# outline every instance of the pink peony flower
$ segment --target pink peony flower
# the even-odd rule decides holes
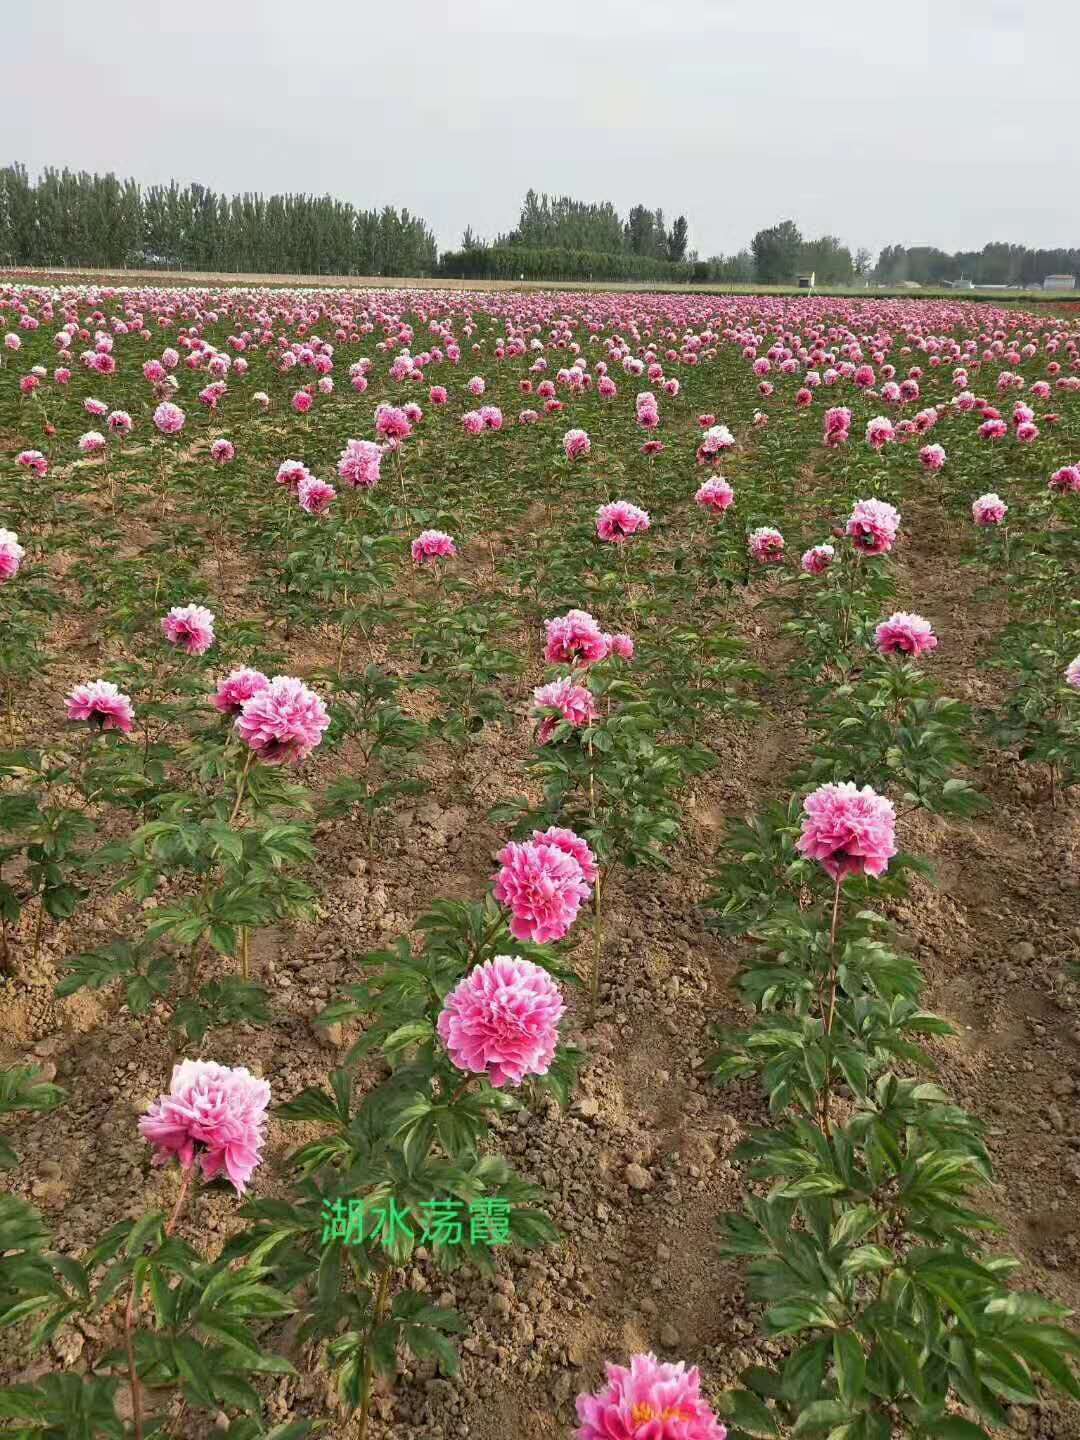
[[[653,1353],[632,1355],[629,1369],[609,1363],[606,1367],[607,1385],[595,1394],[580,1394],[575,1402],[580,1423],[575,1440],[726,1440],[727,1431],[701,1396],[699,1369],[686,1369],[684,1361],[674,1364],[659,1361]]]
[[[1064,677],[1067,685],[1074,689],[1080,690],[1080,656],[1078,656],[1069,663],[1064,673]]]
[[[171,644],[191,655],[202,655],[214,644],[214,614],[208,609],[195,603],[182,607],[172,607],[167,616],[161,620],[161,629]]]
[[[718,424],[709,427],[704,433],[699,450],[699,454],[710,458],[735,446],[735,439],[728,427],[722,424]]]
[[[478,397],[484,394],[486,387],[485,380],[479,376],[473,376],[467,383],[467,388],[470,394],[474,397]]]
[[[349,439],[338,461],[337,472],[340,478],[352,487],[362,489],[370,489],[376,486],[380,478],[380,468],[383,451],[379,444],[366,440]]]
[[[582,902],[590,897],[591,891],[579,861],[557,845],[530,842],[511,842],[499,853],[500,869],[493,878],[495,898],[513,912],[509,929],[515,938],[542,944],[560,940],[574,923]]]
[[[946,460],[946,452],[940,444],[931,444],[920,448],[919,457],[924,468],[930,471],[937,471],[943,468]]]
[[[526,1076],[547,1074],[558,1044],[558,1025],[565,1009],[559,987],[542,967],[520,957],[498,956],[472,969],[447,996],[436,1027],[454,1065],[461,1071],[485,1075],[494,1088],[520,1085]]]
[[[1031,421],[1023,421],[1016,427],[1015,434],[1017,441],[1024,444],[1033,443],[1038,437],[1040,432],[1037,426]]]
[[[211,459],[218,465],[223,465],[231,462],[235,457],[235,447],[228,439],[221,437],[213,441],[210,450]]]
[[[1062,467],[1055,471],[1048,482],[1050,490],[1058,494],[1073,493],[1080,493],[1080,463]]]
[[[419,566],[429,563],[436,563],[440,560],[454,557],[457,553],[453,538],[444,532],[431,529],[422,532],[411,542],[411,553],[413,564]]]
[[[900,515],[891,504],[873,498],[857,501],[847,522],[846,532],[853,540],[857,549],[864,554],[873,556],[886,553],[892,549],[900,523]]]
[[[8,582],[15,577],[25,556],[25,549],[19,544],[17,533],[0,527],[0,583]]]
[[[165,401],[158,405],[153,414],[153,421],[157,429],[164,435],[171,435],[179,433],[184,427],[186,417],[183,411],[172,402]]]
[[[100,680],[77,685],[66,698],[67,718],[74,721],[86,721],[102,730],[116,729],[126,734],[132,732],[134,713],[130,698],[121,692],[114,683]]]
[[[648,513],[626,501],[616,501],[599,507],[597,511],[596,529],[598,537],[603,541],[617,545],[625,543],[634,534],[646,531],[650,528],[650,519]]]
[[[98,454],[106,448],[106,439],[100,432],[90,431],[82,435],[78,442],[78,447],[81,453],[89,455]]]
[[[300,483],[305,479],[310,478],[310,473],[305,465],[301,461],[289,459],[282,462],[276,473],[276,483],[297,493]]]
[[[897,853],[894,836],[895,811],[891,802],[865,785],[860,790],[852,781],[823,784],[806,797],[803,804],[802,832],[796,847],[804,857],[819,861],[832,879],[841,881],[853,874],[880,876],[887,868],[889,859]]]
[[[734,501],[734,490],[728,481],[720,476],[714,476],[702,484],[695,493],[695,501],[700,507],[715,514],[722,514]]]
[[[337,493],[333,486],[312,476],[306,476],[298,484],[297,495],[300,507],[308,514],[321,515],[327,512]]]
[[[265,764],[273,765],[304,760],[318,745],[331,720],[321,699],[297,678],[275,675],[266,686],[259,688],[245,701],[234,726],[241,738]]]
[[[24,450],[18,454],[16,463],[25,468],[31,469],[40,478],[44,478],[48,472],[48,461],[46,456],[38,450]]]
[[[386,440],[401,440],[407,438],[412,432],[412,425],[403,409],[380,403],[375,412],[375,432]]]
[[[483,432],[484,428],[483,418],[479,411],[470,411],[464,413],[461,418],[464,432],[469,435],[477,435]]]
[[[550,664],[566,663],[586,667],[604,660],[609,652],[608,640],[593,617],[587,612],[575,609],[562,616],[545,621],[546,640],[545,659]]]
[[[139,1120],[139,1131],[155,1149],[155,1164],[165,1164],[174,1154],[186,1170],[198,1163],[206,1180],[212,1180],[223,1171],[239,1193],[243,1194],[261,1159],[260,1150],[265,1138],[266,1112],[271,1093],[269,1083],[252,1075],[245,1067],[225,1067],[210,1061],[184,1059],[173,1068],[169,1094],[162,1095]]]
[[[981,438],[995,441],[1004,438],[1008,433],[1008,424],[1000,418],[993,418],[984,421],[979,428],[979,434]]]
[[[905,612],[896,612],[876,627],[875,638],[878,650],[882,656],[897,653],[906,654],[916,658],[937,648],[938,641],[929,622],[919,615]]]
[[[575,684],[569,676],[534,689],[533,708],[541,719],[538,737],[539,744],[546,744],[552,737],[560,719],[576,728],[581,728],[589,724],[596,718],[597,712],[592,694],[586,687]],[[550,710],[558,711],[557,715],[545,713]]]
[[[808,549],[801,557],[801,568],[805,573],[816,576],[824,574],[834,564],[835,554],[835,547],[828,543],[823,543]]]
[[[634,642],[632,637],[624,632],[614,634],[606,634],[604,638],[608,648],[608,653],[626,661],[632,660],[634,655]]]
[[[247,700],[256,693],[269,685],[269,679],[261,672],[252,668],[242,667],[230,673],[219,685],[212,699],[213,706],[222,714],[234,717],[239,714]]]
[[[432,386],[429,390],[429,400],[431,404],[438,406],[445,405],[448,401],[448,393],[444,386]]]
[[[531,838],[534,843],[541,846],[552,846],[573,857],[579,864],[587,884],[593,885],[598,877],[599,871],[596,858],[586,841],[571,830],[564,827],[553,826],[544,831],[534,831]]]
[[[563,448],[567,459],[571,461],[589,456],[591,449],[591,443],[587,432],[582,429],[571,429],[566,432],[563,438]]]
[[[886,444],[895,441],[896,433],[892,422],[887,417],[879,416],[869,420],[866,429],[866,442],[875,450],[882,450]]]
[[[974,522],[980,526],[987,527],[1001,524],[1007,511],[1008,507],[996,493],[990,492],[976,499],[972,505],[972,514]]]
[[[853,419],[850,409],[843,407],[833,407],[826,411],[824,429],[824,444],[832,449],[847,443]]]
[[[760,564],[769,564],[782,563],[784,556],[784,539],[780,531],[771,527],[761,526],[750,533],[747,542],[751,554]]]
[[[88,397],[83,401],[83,407],[87,414],[99,419],[104,418],[108,412],[108,405],[96,398]]]

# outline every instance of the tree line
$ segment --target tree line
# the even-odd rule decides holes
[[[1031,248],[1016,244],[993,242],[978,251],[959,251],[951,254],[931,246],[906,247],[899,245],[886,246],[880,253],[874,277],[884,283],[896,284],[911,281],[924,285],[956,284],[962,281],[970,281],[977,285],[1002,285],[1015,287],[1039,284],[1050,274],[1070,274],[1080,280],[1080,248]]]
[[[267,273],[425,276],[436,272],[438,253],[434,234],[425,222],[404,209],[360,210],[331,196],[246,194],[226,196],[198,183],[140,186],[131,179],[46,168],[35,183],[21,164],[0,169],[0,264],[108,268],[159,268]]]
[[[100,268],[151,268],[258,273],[560,280],[662,281],[709,284],[786,284],[812,272],[817,287],[880,283],[1032,285],[1057,272],[1080,277],[1080,248],[1040,249],[994,242],[977,251],[949,253],[930,246],[886,245],[875,264],[868,249],[852,250],[834,235],[806,239],[792,219],[758,230],[749,246],[733,255],[702,256],[689,246],[689,223],[681,213],[668,225],[662,209],[638,203],[622,216],[610,202],[589,202],[527,190],[515,228],[488,243],[467,228],[460,248],[439,254],[434,234],[423,218],[390,207],[362,210],[334,197],[299,194],[220,194],[199,183],[141,186],[131,179],[47,167],[36,180],[18,163],[0,169],[0,264]]]

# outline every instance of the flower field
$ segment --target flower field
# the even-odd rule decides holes
[[[0,1436],[386,1440],[715,1440],[792,1435],[847,1440],[969,1440],[1003,1431],[1061,1440],[1080,1436],[1080,1207],[1080,805],[1080,312],[1037,315],[970,302],[532,291],[46,288],[0,286],[0,1165]]]

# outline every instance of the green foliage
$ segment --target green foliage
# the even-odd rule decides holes
[[[422,275],[434,271],[437,253],[435,239],[426,223],[406,210],[358,211],[351,204],[328,196],[248,194],[221,196],[201,184],[140,186],[133,180],[46,167],[36,182],[30,182],[22,165],[0,169],[0,258],[15,264],[106,267],[139,266],[279,273]]]
[[[1080,697],[1064,683],[1065,668],[1080,648],[1080,607],[1074,602],[1064,606],[1051,605],[1049,619],[1012,622],[1003,632],[996,667],[1007,672],[1010,686],[999,709],[986,713],[985,722],[991,738],[1001,746],[1014,750],[1023,762],[1047,766],[1050,796],[1080,783]]]
[[[937,687],[912,662],[869,661],[861,677],[819,689],[814,696],[811,723],[815,735],[814,758],[804,777],[808,786],[827,781],[853,780],[895,797],[903,809],[923,809],[939,814],[970,815],[984,808],[986,803],[956,770],[971,765],[974,757],[966,738],[972,726],[968,707],[936,693]]]
[[[538,747],[527,761],[529,770],[544,785],[543,803],[535,809],[520,801],[507,801],[491,811],[494,820],[515,822],[519,833],[554,824],[566,825],[587,840],[603,867],[615,864],[665,866],[664,850],[680,832],[680,792],[692,777],[715,765],[715,755],[696,742],[672,742],[659,738],[669,717],[695,714],[695,696],[675,702],[673,692],[662,688],[644,695],[630,682],[593,673],[592,691],[608,710],[592,724],[578,729],[563,721],[556,725],[549,743]],[[721,664],[717,681],[700,674],[700,683],[722,686],[725,703],[739,704],[725,687],[748,677],[746,673],[729,674]]]
[[[59,1105],[65,1097],[66,1091],[40,1077],[40,1070],[36,1065],[0,1069],[0,1115],[26,1110],[45,1113]],[[8,1143],[0,1135],[0,1168],[10,1169],[18,1165],[18,1156]]]
[[[776,1128],[754,1132],[736,1153],[756,1188],[724,1223],[724,1253],[749,1261],[749,1297],[762,1305],[766,1334],[792,1342],[787,1358],[775,1369],[751,1368],[724,1401],[724,1413],[746,1435],[843,1435],[924,1437],[985,1433],[953,1412],[958,1401],[992,1427],[1005,1424],[1004,1403],[1035,1403],[1043,1383],[1080,1398],[1074,1365],[1080,1358],[1080,1339],[1062,1324],[1069,1312],[1035,1295],[1011,1291],[1004,1282],[1016,1263],[991,1254],[984,1238],[998,1227],[971,1204],[971,1194],[992,1178],[981,1126],[933,1083],[916,1075],[937,1068],[926,1041],[952,1033],[950,1025],[920,1008],[923,975],[914,961],[889,947],[887,924],[871,909],[840,917],[841,891],[837,886],[832,909],[790,903],[753,909],[738,893],[725,918],[746,917],[756,950],[745,961],[737,983],[756,1020],[743,1035],[724,1034],[710,1063],[720,1084],[759,1075]],[[750,833],[759,868],[791,835],[775,816]]]

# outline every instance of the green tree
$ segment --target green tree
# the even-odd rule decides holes
[[[667,258],[673,262],[678,262],[686,258],[688,239],[688,225],[685,215],[679,215],[673,223],[667,239]]]
[[[757,282],[763,284],[789,283],[793,280],[801,262],[803,242],[801,233],[793,221],[789,219],[756,233],[751,244]]]

